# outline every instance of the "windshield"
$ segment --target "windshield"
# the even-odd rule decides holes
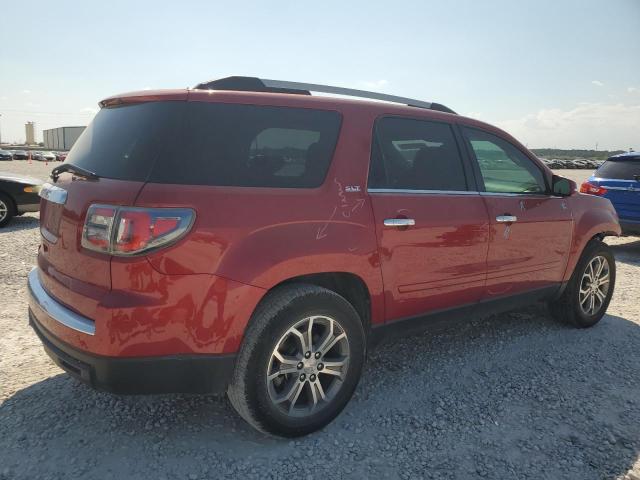
[[[120,180],[145,181],[150,173],[158,157],[163,154],[163,148],[166,141],[178,128],[184,103],[167,101],[135,104],[101,109],[91,123],[82,133],[67,156],[66,162],[96,173],[98,176]]]
[[[629,180],[634,180],[634,176],[640,176],[640,160],[635,159],[633,160],[617,160],[613,161],[609,160],[602,164],[596,172],[597,177],[610,179]]]

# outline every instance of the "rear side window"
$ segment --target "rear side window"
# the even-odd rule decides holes
[[[611,179],[630,180],[634,180],[636,176],[640,176],[640,159],[631,159],[629,160],[613,160],[615,161],[608,160],[599,167],[596,172],[596,177]]]
[[[293,108],[249,105],[191,102],[187,104],[187,112],[179,143],[175,142],[172,154],[161,157],[149,181],[160,183],[192,184],[223,186],[303,188],[317,187],[323,183],[331,161],[339,133],[341,118],[338,112]]]
[[[158,155],[166,153],[166,142],[179,128],[184,102],[150,102],[101,109],[90,124],[79,137],[69,153],[66,162],[82,167],[97,174],[101,177],[124,180],[145,181],[150,173]]]
[[[390,117],[377,120],[376,124],[369,177],[368,189],[424,190],[457,191],[466,191],[467,187],[462,160],[451,126],[445,123]]]

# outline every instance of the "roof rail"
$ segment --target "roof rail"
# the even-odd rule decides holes
[[[261,92],[282,93],[310,95],[310,91],[371,99],[403,104],[410,106],[440,111],[455,114],[456,112],[441,104],[385,94],[355,89],[344,88],[325,85],[266,79],[262,79],[255,77],[232,76],[200,83],[196,85],[194,89],[215,90],[249,91]]]

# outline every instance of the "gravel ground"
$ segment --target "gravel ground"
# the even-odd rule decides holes
[[[617,257],[618,277],[616,291],[607,316],[593,329],[577,330],[553,322],[543,305],[389,342],[372,353],[356,395],[341,416],[321,432],[295,441],[268,438],[255,432],[235,415],[224,398],[182,395],[125,397],[98,393],[68,377],[51,363],[27,324],[25,277],[35,261],[38,239],[38,216],[34,214],[19,218],[0,234],[0,439],[0,479],[26,478],[141,479],[183,478],[392,478],[591,479],[614,478],[640,480],[640,302],[640,239],[609,239]],[[11,165],[0,168],[45,178],[48,167],[13,161]],[[571,172],[579,181],[590,173],[584,172]]]

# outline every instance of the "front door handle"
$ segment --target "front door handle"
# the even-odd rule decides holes
[[[496,221],[499,223],[512,223],[517,222],[517,217],[512,215],[501,215],[496,217]]]
[[[402,227],[415,226],[415,221],[414,219],[404,218],[393,218],[389,219],[385,219],[384,222],[384,226],[393,227]]]

